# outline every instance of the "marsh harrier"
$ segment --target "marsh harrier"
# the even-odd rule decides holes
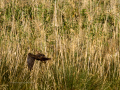
[[[39,61],[46,61],[52,59],[50,58],[46,58],[44,54],[39,53],[35,55],[31,53],[28,53],[27,62],[29,71],[30,70],[31,71],[33,67],[35,59]]]

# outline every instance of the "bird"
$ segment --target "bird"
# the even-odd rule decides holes
[[[34,61],[36,60],[44,62],[43,61],[51,60],[51,58],[49,58],[45,57],[45,55],[41,53],[39,53],[35,55],[31,53],[28,53],[27,59],[28,69],[29,70],[31,71],[33,69]]]

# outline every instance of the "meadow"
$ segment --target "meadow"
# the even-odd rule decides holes
[[[119,90],[120,86],[120,51],[119,49],[120,45],[120,1],[118,0],[42,0],[0,0],[0,62],[0,89],[5,90]],[[36,54],[36,50],[37,51],[44,54],[51,59],[45,63],[43,63],[36,60],[32,72],[28,71],[27,62],[27,54],[31,52],[31,53]]]

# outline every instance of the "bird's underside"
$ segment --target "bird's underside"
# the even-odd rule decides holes
[[[28,53],[27,62],[29,71],[30,70],[31,71],[33,67],[35,59],[39,61],[46,61],[51,59],[52,58],[48,58],[44,56],[46,55],[39,53],[35,55],[31,53]]]

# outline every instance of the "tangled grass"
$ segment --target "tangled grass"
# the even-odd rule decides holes
[[[120,87],[120,65],[119,58],[120,36],[119,38],[120,28],[120,4],[119,0],[67,0],[46,0],[42,1],[38,0],[1,0],[0,3],[0,64],[0,89],[8,89],[12,90],[16,89],[39,90],[114,90],[118,90]],[[41,52],[53,59],[45,63],[40,63],[36,61],[32,71],[30,73],[28,70],[26,60],[27,55],[29,52],[34,53],[37,51]]]

